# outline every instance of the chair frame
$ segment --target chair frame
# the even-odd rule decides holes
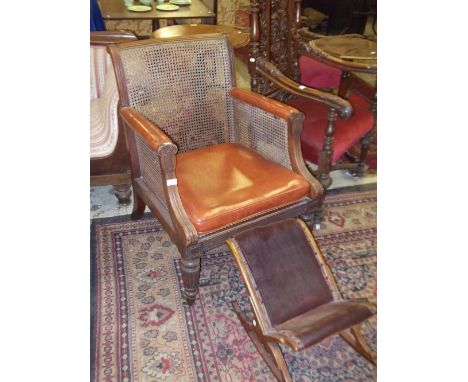
[[[288,144],[292,171],[301,175],[309,182],[314,198],[306,197],[294,204],[261,214],[214,231],[199,234],[189,219],[183,207],[177,187],[176,168],[176,156],[178,149],[175,143],[157,126],[129,105],[124,75],[118,46],[108,47],[114,63],[121,104],[120,115],[124,124],[127,144],[131,160],[131,169],[134,200],[132,219],[137,220],[142,217],[147,205],[169,235],[181,254],[183,285],[184,283],[183,299],[189,304],[193,304],[198,293],[200,270],[200,258],[203,253],[224,244],[225,240],[244,230],[269,223],[279,221],[289,217],[310,216],[322,205],[323,189],[320,183],[308,172],[302,157],[300,146],[300,136],[303,125],[303,114],[291,107],[244,89],[235,88],[235,74],[233,64],[233,51],[227,35],[223,36],[231,50],[229,56],[233,88],[231,92],[231,96],[287,121]],[[162,185],[169,214],[164,213],[163,205],[153,194],[143,179],[138,157],[136,141],[136,131],[159,157],[163,181]],[[205,38],[218,38],[222,35],[207,35],[145,40],[131,43],[132,46],[180,41],[187,41]]]
[[[327,126],[324,126],[324,140],[318,163],[318,169],[309,169],[326,189],[333,183],[329,171],[347,169],[355,176],[359,177],[363,176],[365,168],[365,162],[371,141],[376,129],[376,122],[377,102],[375,92],[370,103],[370,109],[374,116],[374,128],[361,139],[361,152],[357,163],[342,163],[332,164],[333,156],[333,138],[335,130],[335,122],[337,118],[349,118],[352,113],[352,105],[345,99],[352,84],[359,81],[350,73],[374,73],[378,72],[375,66],[356,62],[342,60],[326,54],[307,42],[311,40],[324,37],[301,29],[301,0],[288,0],[286,9],[281,10],[285,13],[273,15],[278,19],[283,18],[290,21],[279,23],[273,27],[263,12],[270,12],[273,6],[280,7],[280,0],[251,0],[251,28],[249,62],[249,72],[251,76],[251,87],[253,91],[285,101],[294,96],[301,97],[327,105],[329,109]],[[337,96],[299,83],[299,73],[298,60],[300,55],[305,55],[324,63],[342,70],[342,79]],[[274,52],[283,52],[281,57],[276,57]],[[357,35],[347,35],[352,37],[361,36]]]
[[[294,342],[289,339],[286,335],[277,331],[270,323],[267,312],[261,302],[247,264],[243,256],[234,239],[230,239],[226,242],[237,265],[248,292],[254,319],[250,320],[247,316],[241,309],[237,301],[232,301],[232,306],[246,332],[252,341],[254,345],[278,381],[292,382],[284,357],[279,344],[285,344],[291,347],[295,351],[299,350]],[[371,363],[376,366],[376,355],[368,345],[362,335],[359,324],[352,326],[349,330],[344,330],[337,333],[355,350]],[[340,292],[333,274],[324,259],[320,249],[313,236],[305,223],[301,219],[297,219],[321,267],[323,272],[326,274],[326,279],[333,296],[341,296]],[[362,302],[373,305],[364,298]]]
[[[126,145],[122,124],[118,116],[118,136],[116,145],[112,154],[108,157],[90,160],[90,187],[108,185],[113,185],[114,193],[120,204],[125,204],[130,202],[131,194],[131,185],[130,160]],[[136,36],[132,33],[124,32],[99,31],[90,33],[90,44],[93,45],[103,46],[136,40]]]

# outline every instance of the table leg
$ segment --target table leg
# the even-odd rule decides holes
[[[152,28],[154,32],[155,31],[160,28],[159,21],[159,19],[153,19],[153,24]]]

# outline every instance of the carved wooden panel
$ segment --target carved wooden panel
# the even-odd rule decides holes
[[[297,80],[298,78],[298,57],[295,42],[297,35],[297,28],[295,14],[296,3],[300,4],[300,0],[251,0],[251,4],[253,23],[257,22],[258,30],[254,28],[253,32],[250,56],[255,58],[262,57],[276,66],[282,73],[291,78]],[[256,91],[262,94],[269,93],[275,88],[273,84],[261,77],[251,73],[255,78],[252,79],[252,88]],[[284,98],[280,96],[274,98]]]

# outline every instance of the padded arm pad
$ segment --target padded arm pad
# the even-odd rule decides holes
[[[171,139],[160,129],[136,110],[130,107],[125,107],[120,110],[120,115],[125,123],[141,136],[152,149],[158,151],[162,146],[167,145],[175,145]]]

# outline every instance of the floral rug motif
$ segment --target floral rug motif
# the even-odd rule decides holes
[[[93,381],[140,381],[144,382],[175,381],[275,381],[274,377],[256,351],[231,308],[231,301],[238,300],[243,310],[250,311],[244,284],[227,248],[223,246],[203,255],[200,282],[200,294],[192,307],[181,304],[180,295],[181,287],[180,256],[157,221],[148,218],[135,223],[125,217],[94,220],[92,228],[92,315],[91,376]],[[314,233],[325,257],[335,276],[344,298],[365,297],[375,301],[376,295],[376,191],[335,193],[326,197],[326,218],[320,229]],[[352,349],[338,336],[333,336],[301,352],[294,353],[284,346],[285,358],[294,381],[376,381],[376,369]],[[376,349],[376,317],[363,324],[363,332],[372,348]]]

